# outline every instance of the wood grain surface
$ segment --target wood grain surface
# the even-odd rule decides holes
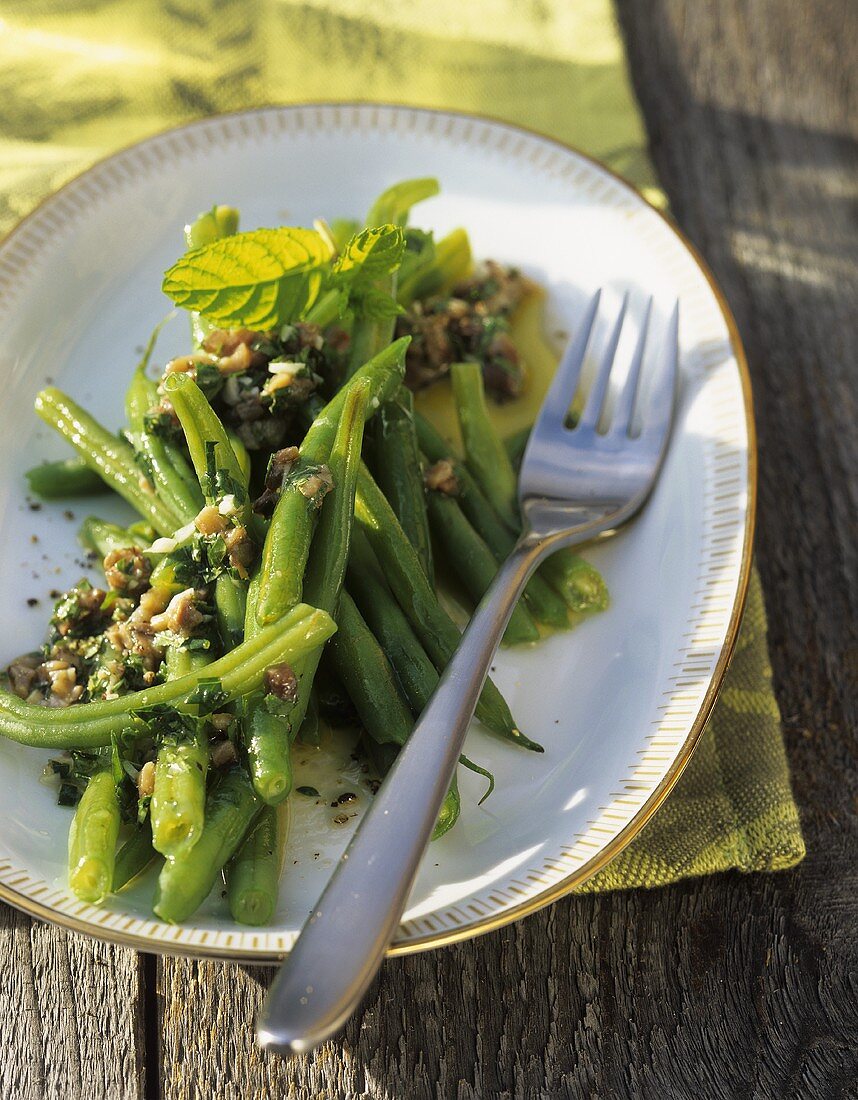
[[[680,224],[710,261],[738,318],[754,378],[761,456],[758,556],[769,609],[772,659],[809,855],[797,871],[775,876],[722,876],[653,891],[567,899],[523,922],[468,944],[388,963],[343,1039],[306,1058],[282,1061],[255,1051],[252,1024],[269,972],[181,960],[155,961],[59,932],[0,909],[0,1088],[3,1100],[130,1098],[488,1098],[829,1098],[858,1096],[858,765],[855,754],[858,699],[858,61],[858,3],[839,0],[619,0],[620,18],[658,169]]]

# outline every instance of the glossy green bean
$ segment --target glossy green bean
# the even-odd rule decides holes
[[[247,493],[248,482],[246,474],[233,449],[224,426],[193,378],[183,372],[169,375],[165,383],[165,389],[182,426],[194,468],[201,485],[206,485],[208,465],[206,443],[215,443],[215,468],[226,470],[232,480]]]
[[[333,619],[325,612],[299,604],[282,621],[264,629],[254,638],[243,643],[199,672],[111,700],[81,704],[59,711],[27,703],[7,692],[0,692],[0,735],[21,743],[42,748],[92,748],[110,744],[112,737],[135,725],[133,712],[162,703],[193,715],[196,705],[186,702],[203,677],[217,679],[228,700],[253,692],[261,686],[265,669],[277,663],[293,663],[325,642],[337,630]]]
[[[227,236],[231,236],[239,230],[239,212],[236,208],[225,205],[218,205],[198,215],[195,220],[184,227],[184,238],[188,249],[195,249]],[[213,326],[196,312],[191,312],[191,329],[193,342],[196,347],[200,347],[208,334],[212,331]]]
[[[233,235],[238,231],[239,219],[239,212],[236,208],[226,205],[217,205],[202,213],[191,223],[185,226],[185,240],[189,249],[195,249],[227,236]]]
[[[415,300],[449,292],[455,284],[467,276],[472,266],[472,258],[468,233],[460,228],[453,231],[435,244],[434,255],[430,263],[415,270],[406,278],[400,280],[397,287],[397,302],[407,308]]]
[[[329,464],[334,486],[324,502],[314,544],[317,550],[313,557],[304,586],[308,597],[318,601],[317,605],[333,615],[336,611],[348,557],[354,506],[355,485],[360,461],[364,422],[368,407],[370,383],[364,378],[350,388],[330,454]],[[284,703],[276,718],[257,704],[251,708],[246,731],[249,768],[254,788],[265,801],[273,804],[285,796],[291,786],[291,765],[289,750],[303,724],[321,651],[317,649],[292,667],[298,684],[294,700]]]
[[[219,633],[225,650],[233,648],[242,642],[244,635],[244,625],[246,613],[247,593],[248,585],[227,573],[221,573],[215,581],[215,610]]]
[[[609,604],[609,595],[607,585],[597,569],[573,551],[567,548],[558,551],[546,560],[540,568],[541,573],[563,596],[573,611],[587,613],[605,610]]]
[[[37,394],[35,408],[40,417],[66,439],[93,470],[163,535],[169,535],[180,526],[179,517],[156,496],[152,487],[142,476],[137,466],[132,448],[125,442],[112,435],[68,397],[52,386]]]
[[[437,685],[439,673],[425,651],[392,593],[364,532],[357,528],[353,534],[348,571],[348,590],[395,672],[415,716],[419,715]]]
[[[325,649],[336,674],[344,685],[369,736],[380,743],[405,744],[413,726],[413,717],[386,656],[347,591],[343,591],[340,596],[338,615],[338,632]]]
[[[69,834],[69,887],[80,900],[93,904],[100,904],[111,890],[120,820],[120,813],[112,769],[106,767],[91,776],[77,806]]]
[[[532,429],[531,425],[504,438],[503,443],[515,472],[519,471],[530,436]]]
[[[252,926],[261,926],[269,923],[276,907],[279,881],[282,843],[277,812],[273,807],[266,806],[261,809],[255,823],[226,868],[227,895],[231,916],[239,923]]]
[[[159,496],[179,517],[183,524],[192,520],[203,506],[203,496],[186,461],[177,448],[170,445],[151,432],[143,430],[135,437],[139,452]]]
[[[408,537],[415,549],[430,582],[434,583],[434,574],[426,495],[414,421],[413,395],[405,386],[401,386],[396,396],[382,406],[378,415],[375,433],[375,470],[378,483],[391,505]]]
[[[164,856],[172,857],[194,846],[202,834],[204,823],[206,781],[209,759],[208,740],[201,728],[193,736],[184,741],[162,743],[157,752],[154,786],[150,807],[153,847]]]
[[[80,496],[99,494],[110,491],[112,487],[104,482],[100,476],[80,457],[43,463],[27,471],[25,475],[30,491],[45,500],[54,500]]]
[[[244,770],[239,767],[234,767],[217,779],[206,798],[204,830],[196,844],[164,862],[157,884],[154,908],[156,915],[171,924],[188,919],[209,894],[222,869],[238,848],[253,823],[261,805]]]
[[[329,459],[339,421],[351,388],[366,379],[371,383],[367,412],[369,416],[398,389],[404,374],[404,359],[409,340],[404,337],[387,348],[357,372],[354,376],[316,416],[301,445],[299,462],[282,491],[272,518],[264,546],[258,585],[257,619],[260,624],[272,623],[300,598],[318,508],[302,491],[304,477]]]
[[[261,800],[270,805],[277,805],[287,797],[292,788],[293,777],[290,747],[291,742],[289,725],[282,717],[268,712],[261,696],[252,698],[249,702],[248,713],[243,722],[243,734],[245,742],[248,770],[254,789]]]
[[[78,533],[78,537],[83,546],[96,552],[103,558],[113,550],[122,550],[132,547],[144,549],[150,544],[139,535],[126,528],[102,520],[94,516],[89,516],[83,521]]]
[[[458,819],[461,807],[457,776],[454,772],[450,787],[446,794],[430,839],[435,840],[451,829]],[[377,744],[370,738],[365,738],[362,743],[379,778],[385,778],[399,753],[399,746],[392,743]]]
[[[317,677],[314,677],[314,682],[304,716],[298,732],[298,738],[303,744],[316,746],[320,744],[321,737],[319,707],[315,688]]]
[[[374,554],[362,532],[356,529],[353,537],[348,570],[349,591],[394,671],[415,718],[419,717],[438,683],[439,674],[427,655],[388,587]],[[459,762],[489,780],[489,787],[483,798],[487,798],[494,786],[493,775],[462,755]],[[301,738],[305,740],[302,726]]]
[[[440,672],[446,664],[459,644],[460,634],[452,620],[442,608],[432,587],[423,573],[414,550],[404,533],[391,507],[365,467],[362,467],[358,480],[354,518],[366,534],[393,592],[431,659]],[[491,680],[487,678],[475,712],[482,722],[501,737],[535,751],[543,751],[542,747],[525,736],[517,727],[502,696]]]
[[[467,467],[451,453],[450,446],[426,419],[417,415],[415,422],[421,449],[431,462],[450,461],[457,484],[456,500],[468,520],[488,546],[499,564],[507,558],[516,544],[516,536],[502,520],[477,484]],[[537,573],[529,580],[524,592],[524,599],[534,618],[551,627],[561,629],[569,625],[567,603]]]
[[[487,545],[465,517],[456,499],[438,491],[430,491],[427,496],[427,505],[434,536],[449,563],[473,601],[477,605],[490,586],[497,572],[497,561]],[[539,630],[524,604],[520,601],[514,608],[503,636],[505,645],[515,645],[536,642],[539,638]]]
[[[148,816],[142,824],[135,826],[131,835],[119,848],[115,860],[112,883],[112,892],[117,893],[146,870],[156,858],[157,854],[152,846],[152,835]]]
[[[467,463],[484,493],[500,516],[514,531],[520,529],[521,521],[517,496],[517,478],[505,448],[491,422],[486,405],[481,366],[477,362],[454,363],[450,369],[457,415],[465,448]]]

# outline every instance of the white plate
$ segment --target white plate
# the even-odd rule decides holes
[[[479,808],[480,780],[462,773],[462,816],[454,831],[430,847],[393,950],[409,951],[476,934],[532,911],[580,883],[639,830],[678,776],[711,708],[736,632],[749,569],[755,460],[749,394],[740,346],[723,300],[699,260],[668,222],[604,167],[550,140],[501,123],[456,114],[377,106],[307,106],[269,109],[202,121],[154,138],[101,162],[53,196],[17,228],[0,249],[0,361],[4,399],[0,408],[0,497],[4,566],[0,597],[3,662],[42,641],[50,603],[47,591],[74,583],[81,573],[75,530],[62,505],[29,511],[22,474],[33,462],[65,452],[32,412],[33,395],[51,378],[111,426],[121,423],[123,392],[136,352],[165,311],[160,274],[178,255],[183,222],[217,201],[239,205],[244,226],[310,223],[315,216],[360,215],[380,189],[401,178],[434,174],[442,183],[442,195],[420,207],[418,222],[444,232],[460,223],[469,229],[476,254],[518,263],[550,289],[550,327],[570,330],[594,287],[606,287],[608,303],[630,289],[635,315],[652,292],[660,309],[680,296],[683,393],[678,428],[661,482],[646,512],[628,530],[590,555],[608,579],[611,610],[529,651],[499,654],[496,678],[524,730],[547,747],[543,757],[520,751],[473,730],[466,751],[495,770],[497,792]],[[22,909],[81,931],[153,950],[262,959],[287,951],[347,839],[349,828],[330,824],[336,811],[293,796],[292,829],[276,917],[270,929],[252,930],[233,924],[217,891],[191,923],[175,928],[152,919],[150,881],[96,909],[70,897],[64,875],[69,813],[38,780],[45,755],[5,742],[0,749],[0,896]],[[331,777],[306,751],[298,778],[332,796],[361,786],[360,773]],[[174,323],[158,355],[182,349],[186,328]],[[91,510],[123,516],[101,498],[73,508],[76,520]]]

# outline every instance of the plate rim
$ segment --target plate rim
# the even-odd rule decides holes
[[[403,102],[353,99],[349,100],[304,100],[288,103],[271,103],[203,116],[155,132],[96,159],[45,196],[0,239],[0,258],[20,232],[47,206],[107,164],[145,145],[221,120],[237,119],[275,110],[340,110],[376,108],[479,121],[535,137],[566,153],[571,153],[604,173],[658,216],[687,252],[709,286],[724,321],[739,374],[747,440],[747,500],[737,589],[722,646],[707,690],[687,736],[664,777],[626,824],[599,852],[562,879],[522,903],[464,926],[421,936],[388,946],[388,957],[407,955],[470,940],[525,918],[573,892],[600,871],[640,833],[666,799],[690,761],[719,694],[737,640],[750,584],[757,505],[758,475],[758,448],[752,386],[748,361],[733,311],[705,258],[668,212],[654,205],[636,187],[608,165],[574,145],[535,128],[486,113],[416,105]],[[44,905],[0,881],[0,900],[36,919],[110,943],[159,955],[220,959],[265,965],[282,958],[289,952],[270,952],[202,944],[183,944],[100,927],[97,931],[90,923]]]

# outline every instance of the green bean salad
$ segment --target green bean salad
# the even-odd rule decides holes
[[[356,750],[380,779],[390,767],[458,643],[459,629],[438,597],[436,566],[476,605],[517,538],[516,472],[527,433],[502,441],[491,424],[490,403],[516,401],[528,382],[509,319],[533,286],[517,270],[489,261],[475,266],[463,228],[441,238],[407,224],[411,207],[439,190],[435,179],[415,179],[394,185],[377,198],[363,224],[343,220],[240,232],[238,211],[218,205],[184,228],[187,250],[164,275],[163,293],[191,317],[189,351],[155,370],[156,329],[126,391],[124,428],[115,434],[56,387],[38,393],[35,410],[77,453],[63,461],[41,464],[27,474],[31,493],[53,501],[103,491],[119,494],[139,516],[125,528],[90,515],[79,539],[103,569],[103,584],[82,580],[58,599],[43,648],[12,660],[0,699],[0,734],[25,745],[57,751],[49,766],[61,804],[73,807],[69,838],[68,885],[81,900],[97,905],[152,867],[157,871],[153,910],[165,922],[189,919],[223,875],[231,918],[251,926],[268,923],[275,912],[287,819],[279,810],[292,791],[292,745],[317,745],[326,726],[353,727]],[[597,570],[573,553],[559,553],[531,579],[506,631],[505,645],[534,643],[545,629],[566,629],[577,613],[602,610],[608,596]],[[414,406],[414,394],[448,376],[463,443],[460,454]],[[518,725],[497,687],[488,679],[476,710],[483,730],[526,751],[543,751]],[[461,803],[454,779],[435,828],[436,837],[455,826]],[[485,777],[488,797],[494,782],[488,769],[463,756],[461,764]]]

